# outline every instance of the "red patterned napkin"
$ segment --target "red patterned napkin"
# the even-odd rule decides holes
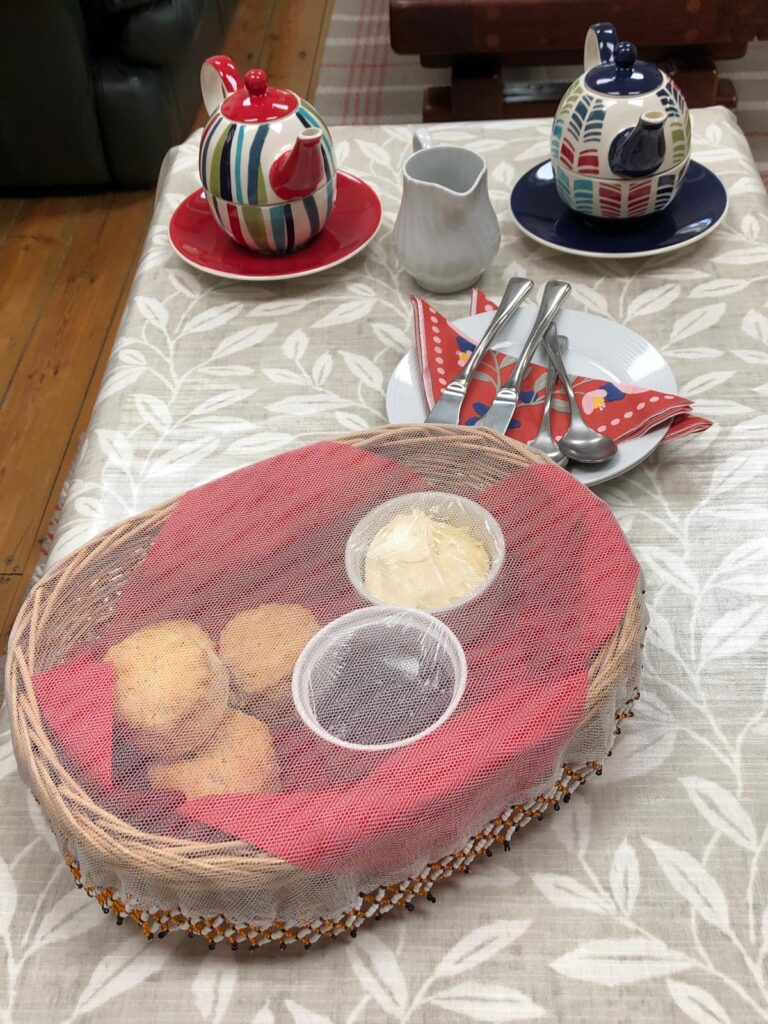
[[[667,425],[664,441],[705,430],[712,425],[710,420],[692,415],[692,402],[682,397],[635,386],[576,376],[573,385],[587,423],[601,433],[605,433],[618,442],[641,436],[656,428]],[[466,362],[474,348],[474,344],[460,336],[445,318],[422,299],[413,296],[413,302],[417,350],[427,402],[431,410],[445,386]],[[461,424],[473,425],[485,414],[501,384],[502,372],[514,362],[513,358],[491,350],[484,357],[470,383],[461,413]],[[546,379],[546,368],[532,363],[524,379],[516,412],[506,435],[525,442],[536,436],[540,426]],[[552,426],[556,441],[566,432],[570,419],[565,393],[559,381],[552,404]],[[494,310],[498,307],[478,290],[473,290],[470,314]]]

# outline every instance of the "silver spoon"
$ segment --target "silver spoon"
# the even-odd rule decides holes
[[[617,453],[618,448],[616,442],[609,437],[594,430],[585,423],[569,377],[565,369],[560,351],[561,337],[548,331],[545,337],[545,344],[551,361],[554,365],[567,393],[570,407],[571,417],[569,428],[557,444],[563,454],[574,461],[589,464],[595,464],[607,461]]]
[[[550,415],[551,404],[558,373],[553,362],[550,358],[547,372],[545,398],[540,429],[537,435],[528,444],[550,458],[556,465],[565,466],[568,461],[567,456],[563,454],[555,441],[551,428]],[[562,341],[561,352],[565,350],[567,339],[561,335],[554,344],[557,344]],[[551,331],[556,335],[556,328],[553,323],[547,332]]]

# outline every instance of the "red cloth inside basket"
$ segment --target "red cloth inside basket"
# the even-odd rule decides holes
[[[87,652],[64,664],[34,676],[34,689],[36,698],[50,733],[60,744],[76,770],[100,787],[108,789],[112,787],[112,750],[114,695],[114,670],[111,664],[97,661]]]
[[[95,659],[131,632],[161,620],[181,618],[197,621],[216,641],[222,624],[243,608],[269,601],[301,602],[313,609],[318,576],[328,577],[329,567],[338,565],[336,594],[327,595],[318,613],[332,619],[362,603],[343,570],[343,539],[357,520],[360,507],[373,506],[397,494],[431,488],[419,475],[402,464],[348,444],[325,442],[262,461],[195,489],[180,498],[150,548],[121,593],[115,613],[94,652],[80,653],[64,664],[34,677],[34,690],[49,730],[77,770],[100,787],[111,787],[114,722],[114,674],[112,664]],[[120,775],[128,774],[132,761],[140,765],[145,758],[123,751]],[[340,486],[350,510],[345,517],[337,502]],[[337,523],[335,546],[327,541],[331,523]],[[259,573],[259,566],[270,565],[269,579]]]
[[[188,618],[205,628],[216,641],[223,625],[238,612],[257,603],[278,602],[302,604],[313,609],[324,622],[362,603],[344,573],[343,546],[361,511],[402,493],[433,489],[417,473],[402,464],[349,444],[330,441],[285,453],[242,469],[189,492],[179,499],[147,555],[126,584],[103,642],[104,649],[136,630],[161,619]],[[318,578],[333,584],[318,605]]]
[[[359,764],[368,759],[370,771],[353,783],[277,794],[237,794],[199,798],[184,805],[179,813],[235,835],[274,855],[317,871],[366,866],[386,867],[428,856],[450,825],[453,805],[469,787],[481,784],[487,788],[490,804],[500,809],[513,793],[528,789],[557,765],[558,751],[583,716],[590,659],[620,624],[637,579],[637,565],[608,508],[555,466],[538,464],[514,475],[514,502],[507,481],[473,496],[494,514],[507,538],[507,560],[516,564],[506,577],[515,590],[517,617],[494,587],[469,605],[440,616],[464,644],[469,669],[465,699],[447,723],[415,743],[389,752],[357,755]],[[352,752],[341,750],[334,755],[336,765],[350,763]],[[567,629],[567,646],[551,641]],[[563,592],[564,562],[569,582]]]
[[[588,688],[588,667],[603,642],[617,630],[637,580],[637,564],[606,506],[566,473],[547,463],[529,466],[481,493],[466,491],[494,515],[506,537],[506,560],[496,583],[474,601],[440,616],[464,646],[469,673],[465,695],[454,715],[437,730],[410,745],[368,755],[338,748],[300,726],[274,735],[282,762],[300,756],[304,772],[284,773],[282,793],[213,795],[176,806],[166,793],[158,795],[172,811],[166,826],[174,831],[176,815],[247,841],[270,854],[313,870],[327,871],[369,866],[383,869],[431,855],[450,841],[462,800],[480,786],[490,816],[519,794],[545,788],[559,764],[561,747],[581,722]],[[404,465],[346,444],[326,442],[269,459],[189,492],[178,501],[150,549],[125,586],[98,653],[135,630],[163,619],[190,618],[208,630],[215,642],[224,623],[243,608],[276,601],[305,604],[323,623],[364,604],[346,576],[343,547],[352,528],[368,510],[396,495],[433,489],[421,476]],[[112,741],[112,669],[83,657],[34,680],[50,729],[86,777],[108,786]]]

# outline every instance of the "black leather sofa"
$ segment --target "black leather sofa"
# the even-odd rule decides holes
[[[200,104],[199,69],[204,58],[220,51],[225,29],[238,0],[1,0],[0,5],[0,189],[110,185],[136,187],[153,185],[166,150],[186,136]]]

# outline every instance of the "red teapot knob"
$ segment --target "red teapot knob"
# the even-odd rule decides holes
[[[266,72],[261,69],[249,69],[244,76],[245,85],[248,92],[251,96],[261,96],[265,95],[268,84],[268,78]]]

